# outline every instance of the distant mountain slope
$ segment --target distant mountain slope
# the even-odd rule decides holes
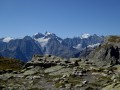
[[[93,35],[86,36],[82,35],[81,37],[75,37],[71,39],[72,38],[67,38],[63,40],[62,44],[67,45],[65,46],[72,47],[77,49],[81,49],[84,48],[89,45],[93,45],[98,43],[102,43],[104,38],[103,36],[98,36],[95,34]],[[86,35],[86,34],[85,33],[85,35]],[[83,38],[83,36],[84,36],[84,37]]]
[[[22,39],[18,39],[12,40],[8,43],[4,43],[4,41],[2,46],[1,44],[2,48],[1,46],[0,48],[1,51],[0,52],[3,56],[8,57],[16,58],[22,60],[26,62],[26,61],[31,60],[31,57],[35,54],[43,54],[41,48],[41,46],[37,43],[29,36],[26,36]]]
[[[32,36],[33,37],[27,36],[23,37],[25,38],[20,39],[16,39],[8,37],[0,39],[0,52],[2,56],[16,58],[22,60],[26,62],[30,60],[34,54],[39,54],[43,55],[44,54],[49,54],[64,57],[68,58],[71,57],[77,57],[82,55],[82,51],[84,51],[86,47],[89,48],[93,48],[98,45],[102,42],[103,42],[104,38],[103,36],[97,36],[95,33],[94,35],[84,34],[79,37],[69,38],[63,39],[57,36],[53,33],[46,32],[45,34],[37,33]]]

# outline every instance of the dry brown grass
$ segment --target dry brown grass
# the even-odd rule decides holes
[[[119,43],[120,41],[120,36],[110,36],[108,40],[110,42],[114,42]]]
[[[12,70],[20,70],[22,68],[23,62],[19,61],[20,60],[12,59],[8,58],[0,57],[0,70],[5,70],[9,69]]]

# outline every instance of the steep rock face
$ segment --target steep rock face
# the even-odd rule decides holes
[[[92,58],[90,59],[101,61],[105,63],[103,64],[112,64],[110,65],[118,64],[120,60],[120,36],[108,36],[110,37],[106,37],[105,42],[97,47],[96,49],[89,54],[88,58]]]
[[[59,56],[68,58],[69,57],[73,57],[75,53],[79,52],[75,49],[71,47],[72,48],[68,47],[64,46],[65,45],[60,44],[60,42],[54,39],[53,41],[52,39],[48,41],[50,42],[47,44],[46,51],[45,53],[48,54]]]

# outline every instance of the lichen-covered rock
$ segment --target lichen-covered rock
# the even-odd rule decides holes
[[[114,66],[110,65],[106,65],[102,67],[99,67],[97,64],[92,61],[83,61],[86,59],[80,60],[75,59],[75,58],[70,60],[66,59],[64,59],[54,56],[49,55],[45,56],[43,56],[35,55],[33,60],[28,62],[21,71],[15,71],[17,72],[11,71],[13,72],[6,72],[9,70],[5,70],[5,72],[1,71],[0,78],[0,84],[2,89],[4,90],[8,90],[12,89],[17,90],[49,90],[47,89],[54,90],[81,90],[90,90],[88,89],[95,90],[99,90],[104,89],[109,90],[109,85],[112,85],[112,89],[114,90],[118,87],[119,87],[120,80],[119,76],[120,70],[120,65],[116,65]],[[48,63],[55,63],[55,65],[51,65],[49,66]],[[77,65],[74,63],[76,60],[78,65]],[[44,65],[48,65],[48,66],[44,66]],[[111,84],[115,83],[114,84],[114,85]],[[94,63],[94,65],[92,64]]]

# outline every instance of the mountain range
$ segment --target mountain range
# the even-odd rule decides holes
[[[31,60],[32,56],[36,54],[42,54],[40,55],[48,54],[62,57],[66,58],[75,57],[79,57],[86,54],[86,52],[88,53],[91,49],[92,48],[93,48],[100,45],[104,40],[104,36],[99,36],[95,34],[93,35],[88,34],[84,34],[78,37],[71,38],[67,38],[63,39],[59,37],[53,33],[46,32],[45,34],[39,33],[37,33],[32,36],[26,36],[23,38],[13,38],[9,37],[1,38],[0,41],[0,56],[15,58],[23,61],[26,62],[30,60]]]

